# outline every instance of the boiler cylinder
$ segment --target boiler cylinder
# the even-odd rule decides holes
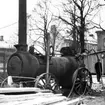
[[[56,76],[56,77],[58,80],[60,85],[65,88],[70,88],[72,85],[72,78],[73,74],[78,67],[78,64],[75,58],[73,57],[67,56],[69,57],[52,57],[50,61],[49,72]],[[39,75],[46,72],[46,62],[45,64],[43,60],[43,64],[42,62],[41,64],[39,60],[39,66],[40,64],[39,68],[36,73],[36,76],[40,76]]]
[[[33,57],[32,55],[27,52],[17,52],[15,53],[9,58],[7,66],[7,71],[8,75],[13,76],[18,76],[31,77],[35,77],[36,71],[39,67],[39,63],[37,59],[38,58]]]

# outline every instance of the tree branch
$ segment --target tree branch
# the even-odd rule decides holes
[[[73,24],[69,22],[60,16],[58,18],[62,20],[64,22],[72,26],[73,26]]]

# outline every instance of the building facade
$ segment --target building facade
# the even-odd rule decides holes
[[[101,52],[100,57],[102,64],[102,73],[105,74],[105,31],[96,31],[97,35],[97,40],[98,46],[97,47],[97,51],[101,51],[102,53]]]

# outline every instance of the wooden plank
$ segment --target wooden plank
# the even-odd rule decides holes
[[[72,99],[72,100],[66,97],[61,95],[61,94],[46,93],[37,93],[35,94],[20,95],[0,95],[0,105],[70,105],[74,103],[79,102],[81,100],[83,99],[81,98]]]
[[[23,88],[24,87],[18,88],[14,88],[10,87],[12,88],[0,88],[0,94],[13,93],[21,93],[25,92],[23,93],[28,92],[28,93],[31,92],[36,92],[34,93],[39,92],[52,92],[49,90],[42,90],[38,88],[33,87],[35,88],[29,88],[31,87],[27,88],[29,87]]]
[[[17,95],[7,95],[1,94],[0,97],[0,105],[69,105],[80,101],[81,100],[83,99],[81,98],[72,99],[72,100],[66,97],[61,95],[62,94],[53,94],[51,91],[47,90],[42,90],[38,88],[25,88],[21,87],[23,88],[0,88],[0,92],[3,93],[16,93],[21,92],[19,93],[24,92],[35,92],[32,94],[23,94],[19,95],[21,94]]]
[[[52,104],[55,105],[70,105],[74,103],[81,102],[79,101],[83,100],[83,98],[79,98],[81,97],[74,99],[70,100],[69,98],[69,100],[65,100],[58,103]]]
[[[48,103],[48,105],[52,103],[60,102],[61,101],[66,100],[66,97],[62,96],[58,94],[59,95],[56,95],[52,93],[38,93],[34,94],[22,95],[1,95],[0,98],[0,105],[47,105]]]

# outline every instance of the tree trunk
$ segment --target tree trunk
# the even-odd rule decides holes
[[[85,26],[85,20],[83,14],[83,10],[82,7],[80,12],[81,16],[81,22],[80,33],[80,37],[81,49],[81,53],[85,52],[84,51],[84,38]]]

